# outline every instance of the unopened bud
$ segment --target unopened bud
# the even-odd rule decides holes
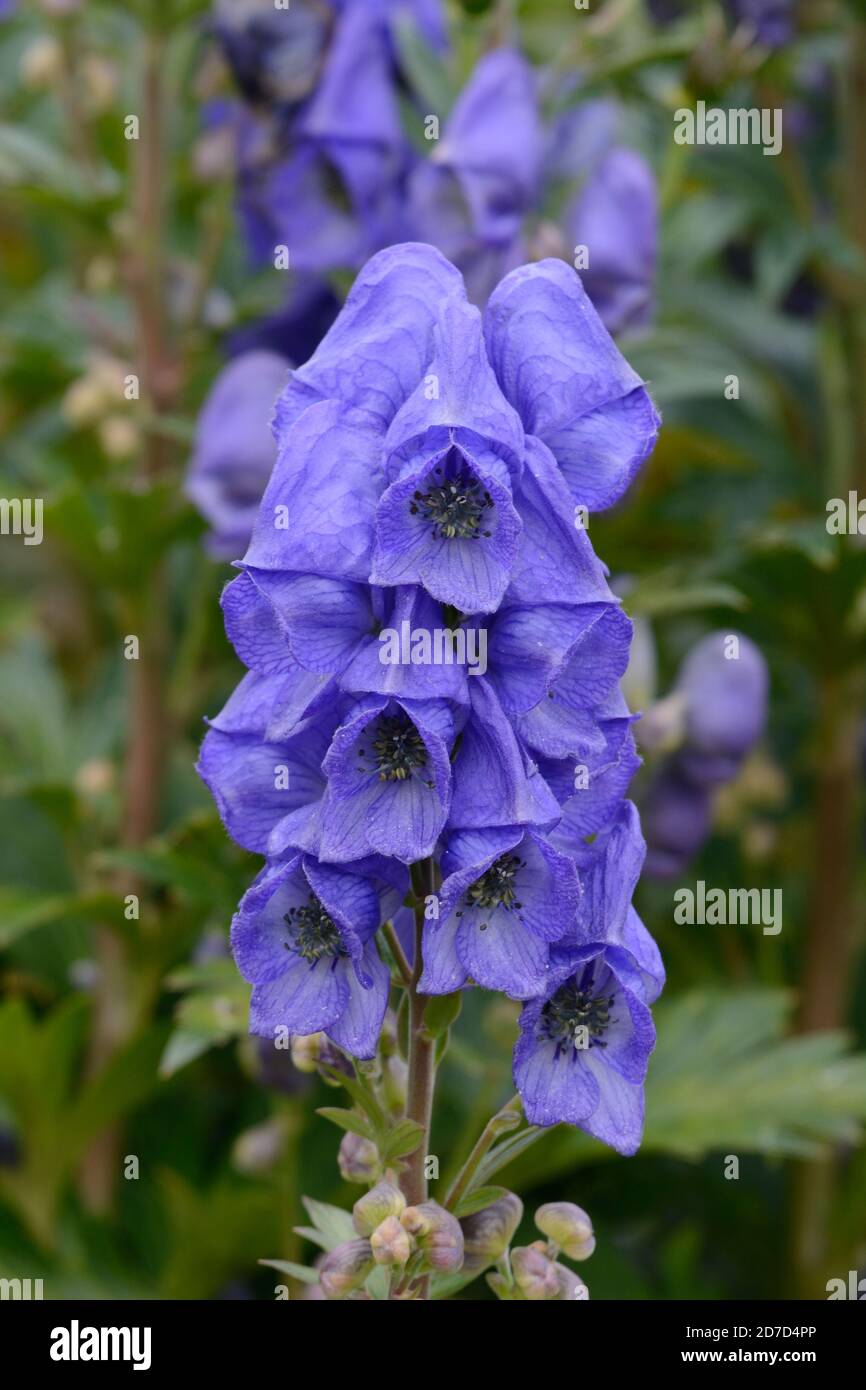
[[[463,1267],[465,1271],[480,1272],[499,1259],[506,1251],[523,1215],[523,1203],[514,1193],[506,1193],[503,1197],[481,1210],[461,1219],[460,1223],[464,1238],[464,1262]]]
[[[343,1137],[338,1150],[338,1164],[341,1175],[346,1182],[364,1184],[374,1181],[381,1171],[380,1159],[377,1147],[373,1142],[348,1131]]]
[[[537,1245],[527,1247],[519,1247],[511,1253],[511,1263],[515,1282],[525,1300],[532,1301],[547,1301],[557,1299],[559,1294],[559,1282],[554,1264]]]
[[[43,36],[36,39],[25,49],[20,62],[20,74],[23,85],[33,90],[49,88],[60,80],[63,64],[61,46],[52,36]]]
[[[321,1050],[321,1045],[325,1038],[324,1033],[314,1033],[309,1035],[299,1036],[293,1036],[291,1040],[291,1057],[295,1068],[304,1073],[314,1073],[317,1068]]]
[[[595,1239],[591,1220],[586,1212],[575,1204],[568,1202],[551,1202],[541,1206],[535,1214],[535,1225],[546,1235],[550,1241],[570,1259],[579,1260],[588,1258],[595,1248]]]
[[[399,1217],[406,1207],[405,1197],[396,1185],[386,1180],[381,1180],[370,1191],[356,1201],[353,1207],[352,1221],[356,1231],[362,1236],[368,1236],[390,1216]]]
[[[330,1300],[339,1300],[361,1287],[374,1266],[374,1261],[370,1242],[365,1239],[356,1239],[344,1243],[336,1247],[327,1254],[319,1269],[319,1281],[326,1298]]]
[[[573,1270],[557,1262],[554,1266],[559,1289],[556,1299],[560,1301],[589,1301],[589,1291],[587,1285]]]
[[[397,1215],[389,1215],[370,1236],[370,1242],[376,1264],[403,1266],[408,1261],[412,1248],[410,1236],[402,1226]]]
[[[454,1272],[462,1267],[463,1259],[463,1235],[460,1224],[453,1215],[433,1200],[404,1209],[400,1219],[403,1226],[416,1240],[425,1257],[429,1267],[440,1272]]]

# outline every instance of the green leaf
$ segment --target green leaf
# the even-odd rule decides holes
[[[433,996],[428,999],[424,1013],[424,1031],[429,1040],[435,1040],[445,1034],[460,1014],[462,1003],[462,994],[460,990],[450,994]]]
[[[103,900],[82,898],[72,894],[48,896],[22,888],[0,886],[0,948],[6,948],[15,940],[29,931],[68,916],[87,912]],[[111,907],[116,912],[116,900],[111,900]]]
[[[342,1129],[360,1136],[368,1140],[374,1140],[374,1134],[368,1122],[354,1111],[341,1108],[340,1107],[320,1107],[316,1110],[317,1114],[327,1119]]]
[[[313,1222],[313,1226],[320,1237],[322,1246],[325,1250],[330,1250],[343,1243],[357,1237],[350,1213],[338,1207],[303,1196],[303,1204]]]
[[[517,1134],[510,1136],[494,1147],[480,1164],[469,1190],[474,1191],[477,1185],[485,1182],[537,1141],[551,1131],[532,1126]]]
[[[508,1190],[504,1187],[493,1185],[478,1188],[471,1189],[463,1195],[454,1209],[454,1215],[458,1217],[468,1216],[493,1204],[507,1194]]]
[[[395,36],[401,68],[407,77],[410,85],[430,114],[438,115],[441,123],[447,115],[456,99],[457,89],[451,74],[438,54],[425,43],[411,19],[398,17],[392,27]]]
[[[257,1262],[263,1266],[272,1268],[291,1277],[311,1285],[319,1282],[318,1271],[291,1261],[261,1259]]]
[[[407,1118],[400,1121],[388,1135],[385,1140],[383,1156],[386,1160],[393,1158],[398,1158],[414,1152],[423,1138],[424,1130],[422,1126],[413,1120]]]

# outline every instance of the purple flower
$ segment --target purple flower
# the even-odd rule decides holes
[[[758,41],[766,47],[775,48],[781,47],[791,40],[795,20],[791,0],[726,0],[726,6],[733,21],[748,26],[754,33]]]
[[[634,1153],[641,1142],[644,1108],[642,1084],[656,1037],[649,1008],[663,987],[664,975],[658,950],[630,903],[643,860],[644,846],[635,809],[627,802],[610,828],[582,852],[578,859],[583,897],[576,925],[551,947],[549,977],[542,994],[525,1005],[520,1020],[521,1033],[514,1054],[514,1075],[528,1121],[537,1125],[571,1122],[625,1154]]]
[[[429,161],[418,165],[412,176],[410,191],[416,227],[464,270],[473,300],[482,304],[501,276],[525,259],[522,236],[523,221],[537,200],[544,147],[544,140],[538,107],[536,75],[517,51],[502,48],[482,57],[459,97]]]
[[[707,786],[696,785],[684,776],[675,759],[671,760],[655,775],[648,788],[642,810],[644,830],[648,845],[646,870],[651,877],[664,879],[677,877],[702,847],[710,831],[712,804],[712,790]]]
[[[376,255],[360,274],[340,316],[310,361],[293,374],[274,417],[280,452],[244,563],[262,571],[301,569],[380,585],[421,584],[432,596],[467,613],[493,611],[513,581],[517,597],[537,600],[557,596],[549,558],[556,553],[579,576],[581,600],[610,599],[609,591],[585,535],[578,537],[570,512],[575,500],[597,509],[619,498],[654,443],[658,418],[648,394],[609,338],[572,270],[553,260],[512,272],[492,296],[483,320],[467,302],[462,280],[453,267],[428,246],[409,243]],[[557,484],[557,462],[574,499]]]
[[[612,149],[594,168],[567,215],[572,244],[588,248],[588,266],[583,275],[583,283],[604,324],[612,334],[646,326],[651,316],[656,255],[658,214],[656,184],[652,170],[642,156],[627,148]]]
[[[594,945],[553,971],[543,995],[524,1005],[514,1057],[514,1079],[529,1123],[544,1126],[565,1122],[574,1124],[625,1155],[633,1154],[641,1144],[644,1115],[643,1082],[656,1035],[648,1006],[624,983],[603,945]]]
[[[295,105],[309,95],[315,84],[324,58],[333,17],[329,10],[313,0],[296,0],[288,7],[275,8],[271,0],[248,0],[241,6],[234,0],[216,0],[210,27],[220,45],[239,91],[250,102]]]
[[[379,955],[375,940],[376,930],[400,900],[407,885],[394,865],[374,859],[353,865],[351,870],[323,864],[306,855],[296,854],[282,861],[268,864],[245,895],[232,925],[232,947],[239,970],[252,985],[250,1032],[274,1038],[281,1027],[301,1036],[323,1031],[339,1046],[358,1058],[373,1057],[387,1004],[391,976]]]
[[[735,778],[743,762],[763,732],[767,710],[768,674],[765,660],[756,645],[743,635],[718,631],[705,637],[690,651],[680,669],[671,697],[682,725],[681,745],[661,764],[648,786],[644,803],[645,830],[649,847],[647,871],[652,877],[667,878],[677,875],[700,849],[710,832],[714,789]]]
[[[317,272],[359,263],[377,247],[402,239],[402,181],[410,161],[410,148],[403,133],[398,96],[399,53],[394,24],[409,19],[432,45],[445,43],[439,0],[333,0],[321,3],[305,0],[278,12],[264,0],[236,17],[227,6],[218,6],[214,26],[242,95],[251,106],[237,118],[238,204],[253,259],[263,265],[272,259],[276,246],[287,246],[294,269]]]
[[[359,701],[336,733],[321,766],[328,779],[328,796],[323,815],[321,854],[326,859],[342,863],[376,852],[393,856],[407,865],[431,855],[447,816],[450,799],[450,773],[449,752],[453,736],[453,720],[445,702],[398,700],[370,695]]]
[[[731,780],[745,757],[762,734],[766,719],[768,675],[765,659],[759,649],[744,635],[715,632],[702,639],[691,651],[682,665],[675,688],[685,704],[685,740],[678,761],[685,775],[695,783],[713,785]]]
[[[434,994],[447,993],[466,985],[468,978],[489,989],[499,989],[514,998],[528,998],[545,988],[550,944],[566,933],[580,903],[575,862],[558,852],[536,831],[507,828],[458,832],[451,836],[442,855],[441,866],[444,880],[439,897],[439,919],[426,922],[423,943],[424,970],[419,985],[422,992]]]
[[[440,915],[424,927],[421,989],[442,994],[476,983],[528,1001],[515,1070],[541,1123],[577,1118],[621,1148],[634,1140],[648,1005],[662,985],[659,955],[630,902],[645,850],[634,810],[623,799],[637,761],[621,681],[632,631],[589,541],[582,510],[615,502],[652,446],[658,421],[648,394],[615,348],[573,271],[557,260],[517,269],[495,290],[484,315],[470,305],[458,270],[430,246],[407,243],[377,254],[360,273],[343,309],[309,361],[292,373],[275,409],[277,458],[240,572],[222,594],[226,632],[249,671],[205,737],[199,766],[232,837],[269,861],[239,910],[233,937],[241,968],[254,985],[252,1027],[327,1032],[355,1055],[370,1056],[388,989],[373,939],[386,909],[382,886],[406,882],[405,866],[429,858],[441,865]],[[592,1049],[561,1090],[561,1058],[569,992],[586,997]],[[533,1058],[538,1047],[553,1054],[554,1095],[542,1096]],[[593,1003],[595,988],[617,996],[625,1011],[609,1016]],[[628,1090],[615,1128],[616,1076]],[[399,891],[386,908],[403,926]]]
[[[461,93],[429,161],[417,163],[408,183],[412,222],[417,234],[437,245],[463,271],[471,300],[483,306],[501,278],[528,258],[527,245],[546,246],[570,262],[576,245],[590,245],[590,271],[584,285],[609,332],[644,325],[649,318],[656,256],[656,196],[653,172],[642,158],[631,150],[613,148],[616,111],[610,102],[586,101],[556,118],[546,132],[541,124],[537,77],[519,53],[505,47],[482,57]],[[561,227],[533,221],[556,184],[581,178],[585,185],[565,213]]]
[[[203,405],[197,424],[195,445],[186,482],[186,492],[211,526],[210,549],[217,558],[233,559],[242,553],[249,539],[262,494],[277,454],[270,428],[274,404],[286,380],[289,361],[273,352],[258,348],[241,354],[223,367]]]

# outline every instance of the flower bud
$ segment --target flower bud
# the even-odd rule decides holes
[[[357,1239],[340,1244],[328,1253],[319,1268],[319,1281],[326,1298],[332,1300],[342,1299],[362,1285],[374,1266],[374,1261],[370,1242],[365,1239]]]
[[[428,1266],[434,1270],[450,1273],[460,1269],[463,1262],[463,1235],[460,1224],[454,1216],[433,1200],[404,1209],[400,1219],[404,1229],[414,1236],[420,1249],[424,1252]]]
[[[535,1224],[560,1251],[573,1260],[582,1260],[591,1255],[595,1247],[595,1241],[591,1220],[585,1211],[575,1204],[568,1202],[551,1202],[541,1206],[535,1214]]]
[[[390,1216],[399,1217],[406,1207],[405,1197],[396,1185],[386,1180],[381,1180],[371,1190],[356,1201],[353,1207],[352,1221],[356,1231],[362,1236],[368,1236]]]
[[[401,1224],[397,1215],[390,1215],[371,1233],[370,1242],[376,1263],[382,1265],[396,1265],[402,1267],[408,1260],[412,1250],[411,1238]]]
[[[523,1215],[523,1204],[515,1194],[508,1193],[489,1206],[461,1219],[460,1223],[464,1238],[464,1270],[478,1273],[499,1259],[506,1251]]]
[[[22,56],[20,66],[20,74],[23,85],[32,90],[47,89],[60,81],[63,65],[62,50],[57,40],[50,36],[43,36],[34,40],[25,50]]]
[[[560,1286],[554,1264],[544,1252],[544,1248],[540,1242],[528,1247],[518,1247],[511,1253],[511,1263],[515,1282],[524,1299],[531,1301],[546,1301],[558,1299]]]
[[[560,1292],[556,1296],[556,1301],[587,1301],[589,1297],[589,1290],[584,1281],[573,1271],[564,1265],[557,1262],[554,1266]]]
[[[378,1149],[373,1142],[348,1131],[343,1137],[338,1150],[338,1164],[341,1175],[346,1182],[364,1184],[375,1180],[381,1171],[381,1167]]]
[[[294,1035],[291,1040],[291,1058],[296,1069],[304,1073],[314,1073],[317,1069],[322,1043],[325,1039],[325,1035],[320,1032],[307,1035]]]

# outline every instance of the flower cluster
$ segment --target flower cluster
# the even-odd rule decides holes
[[[641,155],[619,143],[617,107],[608,100],[582,100],[546,124],[542,115],[542,78],[515,49],[501,48],[483,56],[470,74],[429,160],[418,162],[410,175],[408,194],[413,233],[439,247],[464,273],[470,298],[481,306],[504,274],[539,254],[558,255],[571,262],[577,251],[585,289],[610,333],[643,327],[651,316],[657,240],[657,200],[654,173]],[[542,210],[558,203],[555,222]],[[580,97],[579,90],[560,93],[560,99]]]
[[[294,268],[309,272],[359,265],[371,251],[401,238],[402,220],[401,178],[412,155],[400,114],[400,60],[396,36],[398,24],[411,24],[433,50],[445,45],[444,21],[439,0],[294,0],[290,7],[275,8],[271,0],[217,0],[211,24],[243,101],[224,112],[235,136],[239,209],[252,257],[261,264],[271,263],[276,245],[289,246]]]
[[[649,1008],[663,981],[658,952],[630,903],[645,851],[636,812],[624,796],[638,761],[620,680],[627,663],[632,629],[589,542],[585,517],[618,501],[653,446],[659,421],[648,392],[608,335],[574,271],[556,258],[516,269],[493,291],[483,315],[469,303],[460,272],[430,245],[407,243],[380,252],[361,271],[342,311],[310,361],[292,373],[275,409],[277,458],[240,571],[223,593],[226,630],[248,672],[205,736],[199,767],[232,837],[268,862],[242,901],[232,929],[236,960],[253,989],[250,1024],[255,1033],[325,1034],[358,1059],[373,1056],[388,1001],[389,973],[379,952],[377,930],[398,912],[409,887],[409,866],[432,860],[438,890],[427,897],[419,989],[444,995],[474,983],[525,1002],[513,1069],[529,1121],[543,1125],[569,1120],[628,1154],[638,1147],[642,1126],[642,1082],[654,1037]]]

